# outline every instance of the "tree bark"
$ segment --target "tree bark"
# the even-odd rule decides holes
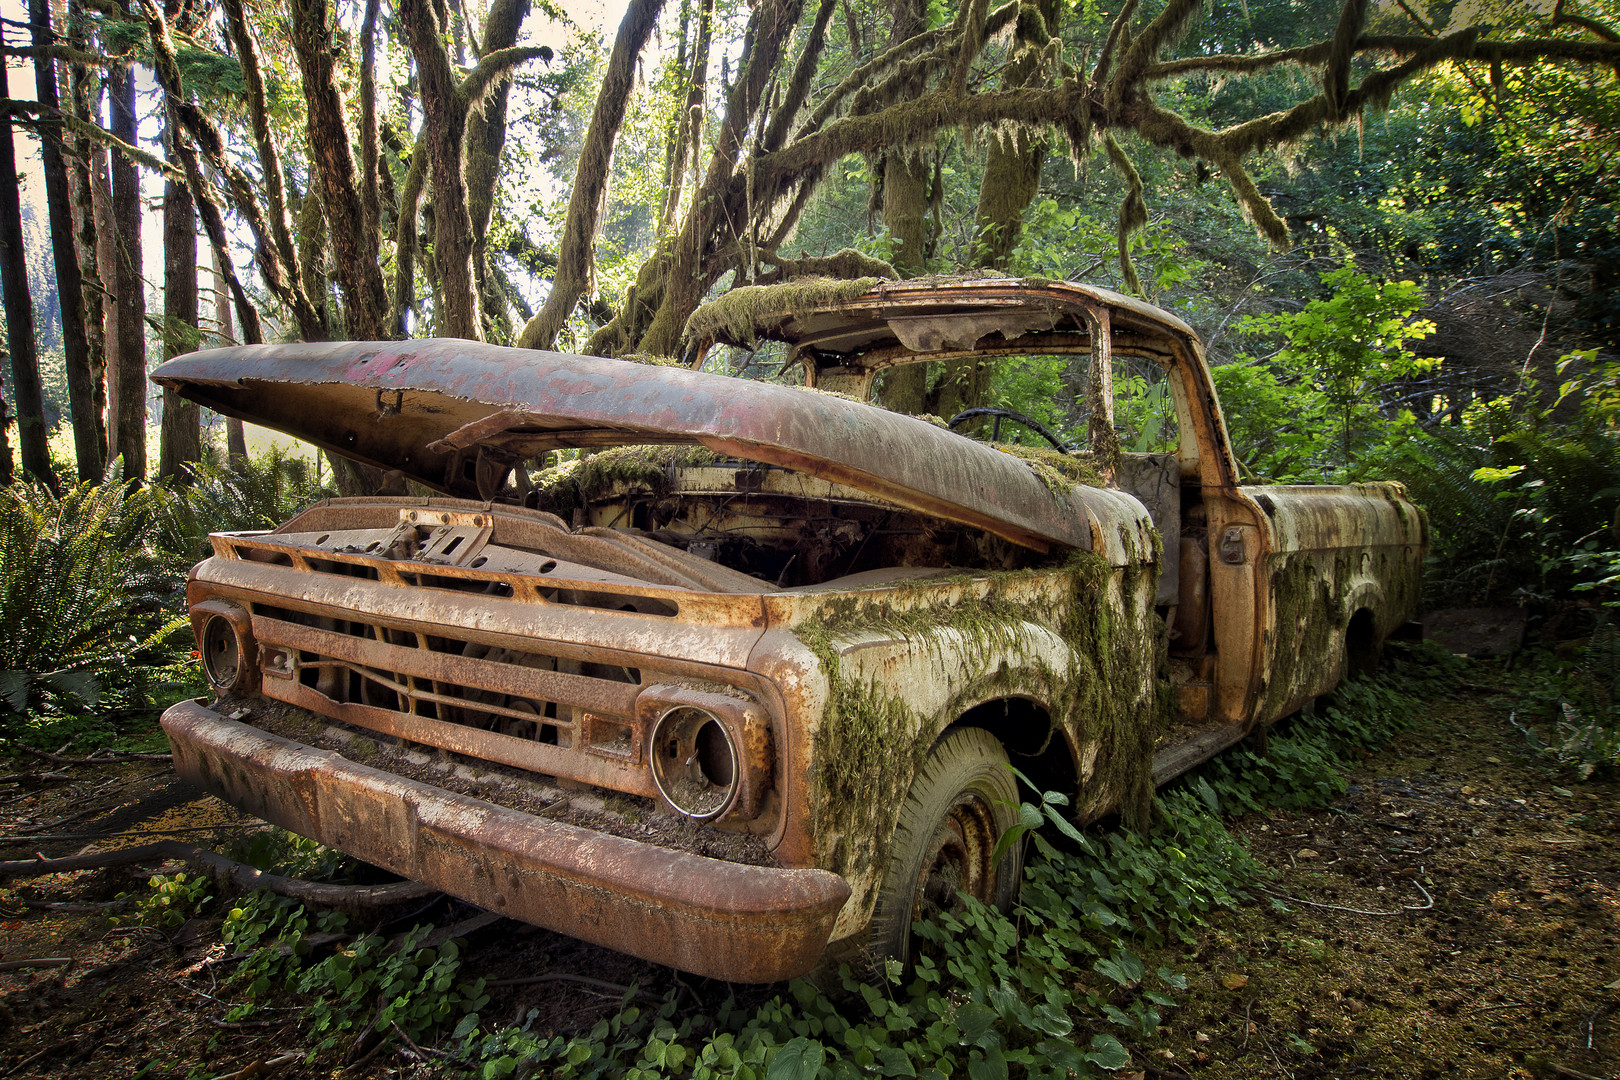
[[[320,340],[327,336],[327,324],[317,296],[306,291],[288,214],[285,177],[281,164],[281,151],[269,126],[267,97],[257,42],[246,19],[242,0],[223,0],[227,29],[243,73],[247,111],[261,173],[268,231],[273,243],[268,250],[261,245],[259,259],[266,286],[290,307],[304,340]],[[375,241],[368,246],[375,251]]]
[[[232,316],[232,307],[227,290],[226,278],[221,266],[220,252],[215,248],[211,254],[215,288],[214,294],[215,314],[219,346],[236,344]],[[242,469],[247,463],[244,422],[234,417],[225,417],[227,459],[233,468]]]
[[[473,105],[468,115],[465,139],[465,179],[473,245],[473,271],[485,322],[486,339],[508,341],[512,336],[505,295],[490,269],[487,236],[495,199],[501,157],[507,133],[507,104],[511,82],[504,80],[491,90],[482,105]],[[515,45],[524,19],[530,14],[530,0],[499,0],[491,6],[484,23],[482,49],[484,55]]]
[[[307,112],[308,143],[322,194],[322,203],[333,247],[336,273],[346,301],[344,317],[351,338],[376,341],[388,337],[388,300],[376,250],[364,246],[364,216],[356,183],[356,168],[345,120],[345,109],[335,81],[335,60],[340,51],[333,40],[332,15],[327,0],[289,0],[291,38],[299,64]]]
[[[11,179],[17,176],[12,125],[8,113],[0,114],[0,290],[6,315],[12,378],[12,391],[23,470],[33,479],[54,489],[56,485],[51,472],[44,419],[42,390],[36,348],[32,301],[29,293],[18,187]],[[5,67],[0,63],[0,99],[10,98]]]
[[[128,480],[143,481],[147,470],[146,435],[146,379],[145,300],[142,274],[140,178],[136,164],[123,153],[111,153],[112,204],[116,250],[113,293],[117,309],[117,367],[112,379],[117,388],[115,421],[112,437],[114,452],[123,457],[123,475]],[[112,135],[133,146],[138,142],[133,73],[128,68],[112,70],[109,80]]]
[[[88,173],[93,212],[95,254],[102,290],[99,297],[101,332],[103,348],[100,388],[103,437],[105,441],[104,462],[109,465],[118,455],[116,440],[117,412],[118,335],[117,270],[119,255],[112,189],[113,153],[98,142],[94,145]],[[99,114],[103,100],[110,97],[110,85],[102,78],[96,97],[91,98],[92,113]]]
[[[164,231],[164,315],[163,358],[168,359],[194,349],[198,317],[197,251],[194,202],[186,185],[170,178],[165,187],[163,219]],[[190,482],[190,474],[180,466],[201,459],[200,416],[198,406],[167,387],[163,390],[160,436],[159,476],[181,486]]]
[[[482,341],[482,316],[472,268],[473,244],[471,219],[467,207],[463,161],[463,141],[466,130],[467,109],[442,43],[442,28],[427,0],[402,0],[398,9],[417,67],[424,115],[423,126],[433,188],[435,227],[434,259],[438,269],[439,287],[435,309],[444,335]]]
[[[80,130],[73,135],[74,155],[68,160],[81,284],[81,311],[86,343],[92,399],[85,420],[94,432],[96,445],[97,479],[104,475],[108,449],[105,418],[106,396],[105,374],[107,363],[104,305],[105,290],[101,279],[96,178],[105,176],[105,150]],[[92,103],[100,100],[100,80],[87,65],[75,63],[69,68],[70,104],[74,115],[88,124]],[[69,3],[69,45],[87,52],[87,40],[80,26],[77,1]]]
[[[524,328],[517,345],[533,349],[551,348],[586,288],[592,260],[592,252],[611,163],[612,152],[634,82],[636,60],[656,23],[664,0],[632,0],[620,25],[587,133],[571,193],[553,286],[542,308]]]
[[[881,196],[882,218],[886,231],[896,244],[890,262],[903,277],[916,277],[925,272],[928,231],[928,167],[918,154],[900,151],[884,153],[881,166],[882,188]],[[931,365],[916,363],[893,368],[883,374],[880,395],[885,408],[912,415],[925,412],[928,384],[928,370]],[[889,43],[892,47],[914,36],[924,27],[923,12],[916,0],[900,0],[894,6]]]
[[[41,157],[63,335],[64,358],[79,480],[97,481],[103,475],[93,379],[85,328],[83,296],[66,164],[61,145],[62,130],[41,128]],[[49,110],[60,109],[56,65],[49,57],[35,56],[36,98]],[[42,48],[52,43],[51,13],[48,0],[29,0],[29,18],[34,45]]]

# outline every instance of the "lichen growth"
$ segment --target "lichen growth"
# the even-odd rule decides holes
[[[884,279],[869,276],[846,280],[823,278],[800,279],[772,285],[744,286],[732,289],[695,310],[686,322],[683,339],[692,342],[713,338],[732,344],[753,346],[757,341],[757,332],[762,326],[801,316],[824,306],[848,301],[876,287]]]
[[[616,358],[628,362],[651,366],[670,367],[685,367],[686,365],[677,357],[639,352],[621,354]]]
[[[817,658],[828,681],[828,699],[815,734],[812,777],[812,821],[824,866],[854,879],[885,865],[899,808],[935,741],[966,708],[997,697],[1022,696],[1042,703],[1058,726],[1083,778],[1075,805],[1081,821],[1118,809],[1132,825],[1145,824],[1152,809],[1152,750],[1172,697],[1163,676],[1164,631],[1152,608],[1153,576],[1144,563],[1114,569],[1099,555],[1081,551],[1056,570],[954,575],[880,593],[826,597],[813,617],[793,631]],[[952,703],[937,715],[921,715],[905,697],[904,687],[846,669],[840,647],[867,634],[898,642],[888,654],[930,652],[948,664]],[[1031,651],[1031,634],[1057,633],[1069,654],[1055,666]]]

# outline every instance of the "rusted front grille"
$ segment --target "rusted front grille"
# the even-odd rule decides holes
[[[524,651],[441,633],[430,634],[367,620],[346,619],[251,603],[252,633],[259,648],[262,694],[362,728],[489,761],[635,794],[654,796],[657,791],[640,759],[644,740],[634,705],[643,683],[640,670],[550,654],[539,641],[535,651]]]

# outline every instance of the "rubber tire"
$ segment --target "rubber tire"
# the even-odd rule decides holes
[[[1016,903],[1021,885],[1023,842],[1013,843],[992,866],[988,860],[995,843],[1019,818],[1019,792],[1004,749],[994,736],[982,728],[964,727],[948,733],[933,749],[912,784],[901,811],[867,938],[867,954],[874,969],[881,969],[884,959],[898,959],[909,966],[911,959],[911,924],[930,901],[918,902],[935,859],[954,863],[943,848],[952,846],[947,832],[953,810],[959,823],[965,817],[975,842],[970,845],[982,858],[967,857],[983,871],[982,887],[965,889],[986,904],[1006,913]]]

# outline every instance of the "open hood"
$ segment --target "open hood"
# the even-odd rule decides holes
[[[303,343],[218,349],[180,356],[156,368],[152,380],[218,412],[279,430],[364,464],[395,470],[433,489],[464,497],[492,498],[511,464],[551,449],[656,443],[696,443],[718,453],[790,469],[865,491],[899,506],[980,528],[1032,549],[1093,548],[1097,517],[1135,506],[1125,495],[1097,488],[1051,489],[1020,459],[926,422],[830,394],[672,367],[488,345],[454,338],[390,342]],[[1118,546],[1098,530],[1099,546]]]

